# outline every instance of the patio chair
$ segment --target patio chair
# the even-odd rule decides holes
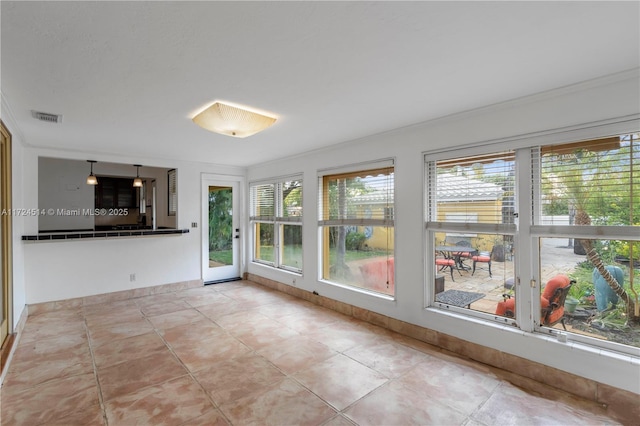
[[[550,279],[544,288],[541,298],[541,324],[550,327],[552,327],[560,321],[565,331],[566,329],[564,318],[564,302],[572,285],[577,281],[571,280],[565,275],[559,274]]]
[[[438,271],[441,272],[447,268],[449,268],[450,273],[452,281],[455,281],[453,277],[453,270],[456,266],[456,263],[454,259],[448,258],[436,258],[435,260],[435,264],[439,267]]]
[[[510,318],[515,318],[515,298],[513,298],[508,294],[502,294],[504,301],[498,302],[498,304],[495,313],[497,315],[504,316]]]
[[[479,263],[485,263],[489,266],[488,267],[489,276],[492,277],[491,264],[491,259],[493,251],[493,247],[491,252],[480,252],[479,254],[471,256],[472,262],[473,260],[472,271],[472,276],[474,275],[476,268],[476,264]]]
[[[541,297],[541,315],[540,320],[542,325],[552,327],[560,321],[566,331],[566,326],[564,320],[564,303],[569,291],[575,280],[571,280],[566,275],[558,274],[549,280],[544,288]],[[515,299],[507,294],[503,294],[504,300],[498,303],[495,314],[511,318],[515,318]]]

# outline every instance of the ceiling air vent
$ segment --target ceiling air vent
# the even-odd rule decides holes
[[[33,118],[34,118],[41,121],[52,123],[61,123],[62,121],[62,115],[59,115],[42,112],[32,110],[31,113]]]

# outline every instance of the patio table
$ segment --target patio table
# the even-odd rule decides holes
[[[462,255],[466,253],[470,255],[466,257],[469,257],[472,255],[477,254],[477,250],[475,248],[468,246],[453,246],[446,245],[442,246],[436,246],[435,250],[442,253],[446,258],[455,259],[457,269],[470,270],[471,268],[463,263],[462,259]]]
[[[451,289],[440,293],[436,294],[436,301],[438,302],[456,306],[461,307],[465,307],[470,308],[470,304],[485,297],[484,293],[469,292],[460,290]]]

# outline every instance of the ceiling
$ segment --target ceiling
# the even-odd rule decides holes
[[[309,151],[431,119],[639,67],[640,63],[639,2],[116,2],[0,1],[1,23],[1,91],[11,113],[26,144],[30,146],[144,158],[173,159],[245,166]],[[230,101],[273,113],[280,119],[263,133],[242,140],[205,131],[190,121],[194,114],[215,100]],[[31,118],[31,110],[64,115],[61,124],[44,123]]]

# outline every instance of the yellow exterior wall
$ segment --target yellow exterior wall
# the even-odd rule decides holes
[[[462,214],[477,215],[477,223],[495,223],[496,217],[502,217],[502,202],[499,200],[483,201],[466,202],[444,203],[438,204],[438,221],[445,221],[447,214],[457,213]],[[494,238],[484,235],[472,234],[476,236],[469,237],[471,242],[471,246],[480,251],[491,251],[495,243]],[[447,244],[446,238],[447,234],[444,232],[435,233],[435,245],[443,245]]]
[[[394,228],[378,227],[373,227],[373,232],[370,238],[365,240],[364,244],[371,249],[386,250],[388,246],[392,250],[394,246]],[[365,227],[358,227],[358,232],[365,233]]]

